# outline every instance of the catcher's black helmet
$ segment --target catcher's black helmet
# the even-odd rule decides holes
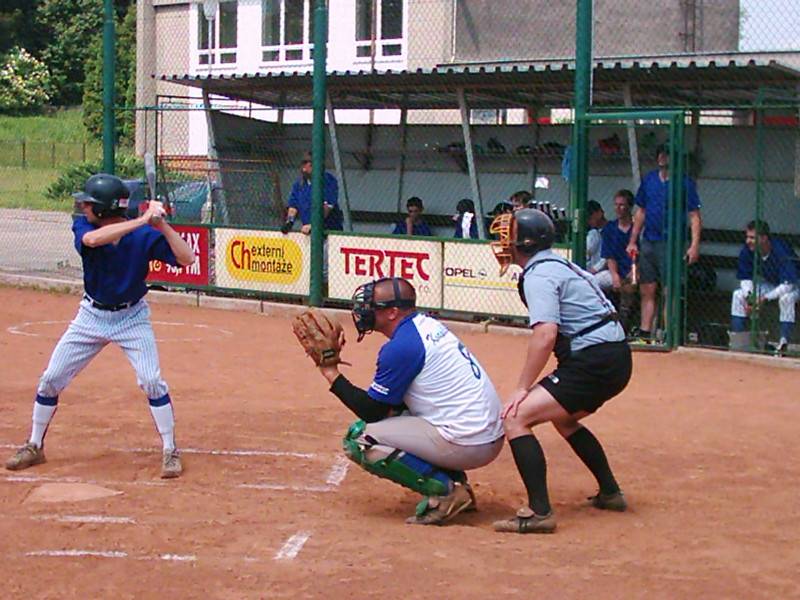
[[[130,193],[128,188],[121,179],[113,175],[100,173],[87,178],[83,191],[72,195],[78,201],[92,205],[92,212],[99,218],[114,216],[124,216],[128,205],[128,200]]]
[[[555,238],[555,228],[551,219],[542,211],[530,208],[525,208],[514,213],[516,235],[513,241],[518,249],[526,254],[532,254],[551,247]]]

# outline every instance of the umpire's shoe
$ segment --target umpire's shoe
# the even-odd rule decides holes
[[[14,455],[7,460],[5,464],[6,469],[14,471],[19,470],[47,462],[42,448],[37,446],[34,443],[28,442],[17,450]]]
[[[590,501],[593,507],[603,510],[607,510],[619,512],[625,512],[628,506],[622,491],[618,491],[610,494],[604,494],[600,492],[596,495],[588,498]]]
[[[498,532],[524,533],[532,533],[545,534],[554,533],[556,529],[556,518],[551,510],[547,515],[538,515],[529,507],[525,506],[517,511],[517,515],[509,519],[493,522],[493,529]]]
[[[164,450],[162,458],[162,464],[161,477],[166,479],[179,477],[182,472],[182,465],[179,451],[175,448],[168,450]]]

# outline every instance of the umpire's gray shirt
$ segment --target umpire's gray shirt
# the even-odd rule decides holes
[[[619,322],[612,321],[579,337],[574,337],[578,332],[596,323],[615,308],[593,281],[592,275],[573,264],[571,268],[565,264],[566,260],[548,249],[538,252],[526,263],[523,287],[528,307],[531,326],[541,323],[556,323],[561,334],[572,338],[571,347],[572,352],[600,343],[625,341],[625,333]],[[555,259],[560,262],[546,261],[529,270],[530,266],[546,259]]]

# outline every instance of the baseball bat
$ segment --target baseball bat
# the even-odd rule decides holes
[[[153,153],[147,152],[144,155],[144,163],[146,179],[148,184],[149,192],[149,200],[154,202],[157,198],[156,191],[156,167]],[[157,222],[161,218],[155,219]]]

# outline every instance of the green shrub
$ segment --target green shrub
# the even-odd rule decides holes
[[[0,60],[0,112],[9,113],[17,113],[32,112],[41,108],[49,99],[50,78],[47,68],[43,63],[32,56],[23,48],[15,47]]]
[[[46,197],[55,201],[72,201],[71,193],[82,190],[86,181],[91,175],[102,172],[103,167],[102,160],[74,164],[65,168],[56,181],[46,189]],[[116,157],[116,175],[124,179],[144,179],[144,165],[141,159],[133,155],[121,154]]]

